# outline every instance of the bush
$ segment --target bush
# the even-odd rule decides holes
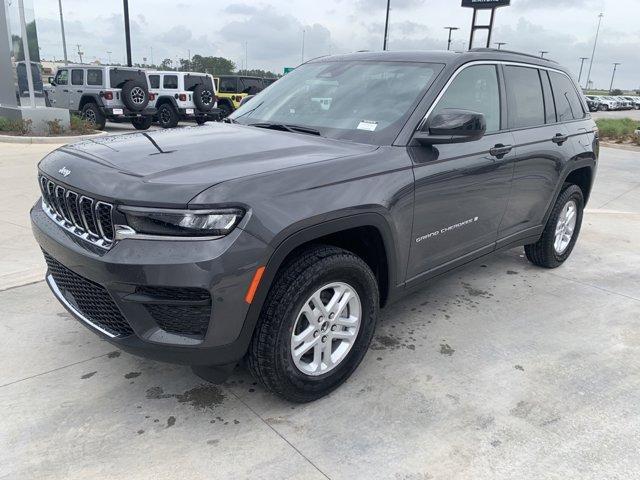
[[[64,134],[65,130],[61,123],[59,119],[53,119],[55,120],[48,121],[46,122],[48,126],[49,131],[49,135],[56,136]]]
[[[94,132],[94,127],[92,123],[81,117],[77,115],[72,114],[70,118],[70,128],[74,133],[83,134],[89,134]]]
[[[13,133],[17,135],[27,135],[31,132],[32,124],[32,120],[28,119],[28,120],[21,119],[13,120],[8,119],[4,117],[0,117],[0,131],[8,132]]]
[[[598,119],[596,122],[602,139],[607,139],[619,142],[631,140],[638,142],[638,140],[635,134],[636,129],[640,128],[640,122],[638,122],[628,118],[622,119]]]

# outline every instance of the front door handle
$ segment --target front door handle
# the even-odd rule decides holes
[[[499,159],[501,159],[510,152],[513,148],[513,146],[511,145],[496,144],[494,147],[489,150],[490,155],[495,157]]]
[[[558,133],[551,139],[553,143],[554,143],[561,146],[561,145],[567,141],[569,137],[566,135],[560,134]]]
[[[81,90],[77,90],[77,93],[81,93],[84,91]]]
[[[70,91],[68,89],[64,89],[63,92],[67,93]]]

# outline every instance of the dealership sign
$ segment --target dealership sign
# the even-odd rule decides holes
[[[506,6],[509,6],[511,0],[462,0],[462,7],[469,7],[477,9],[487,9]]]

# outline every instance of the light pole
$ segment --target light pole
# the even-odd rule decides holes
[[[61,28],[62,42],[63,47],[64,61],[65,65],[68,64],[66,41],[64,26],[63,12],[62,7],[62,0],[58,0],[59,6],[59,12]]]
[[[542,50],[540,51],[539,51],[541,59],[542,58],[544,58],[544,55],[550,52]]]
[[[128,0],[123,0],[124,19],[125,29],[126,52],[127,60],[127,66],[132,67],[131,46],[130,30],[129,13]]]
[[[621,65],[621,63],[615,62],[617,63],[613,63],[614,67],[612,75],[612,77],[609,91],[610,93],[613,89],[613,85],[615,77],[616,72],[617,70],[617,66]]]
[[[590,61],[590,63],[587,78],[587,79],[586,85],[588,89],[591,78],[591,72],[596,50],[598,38],[602,20],[604,14],[602,13],[599,14],[599,19],[595,38],[594,43],[592,55]]]
[[[23,0],[18,0],[19,14],[20,23],[22,39],[22,45],[24,54],[24,58],[26,70],[27,82],[29,92],[30,104],[31,108],[35,107],[34,83],[33,78],[31,64],[29,45],[25,17],[24,4]]]
[[[302,39],[301,58],[301,63],[304,63],[304,57],[305,41],[305,37],[306,31],[304,28],[302,31]]]
[[[389,15],[390,13],[390,0],[387,0],[386,16],[385,23],[384,35],[383,46],[383,51],[387,51],[388,39]]]
[[[77,52],[79,59],[79,63],[81,64],[83,63],[83,59],[82,57],[84,53],[84,52],[81,51],[81,46],[80,44],[76,44],[77,48]]]
[[[450,27],[444,27],[445,30],[448,30],[448,37],[447,50],[450,50],[451,45],[452,41],[452,31],[460,30],[459,29],[459,27],[454,27],[448,26]]]
[[[111,57],[112,51],[106,51],[106,52],[108,55],[108,64],[111,65]]]
[[[584,62],[590,58],[588,57],[580,57],[581,62],[578,81],[579,87],[581,84],[581,78],[583,70]]]
[[[507,45],[507,43],[505,42],[498,42],[494,43],[497,45],[499,51],[500,49],[501,51],[501,47],[505,45]]]

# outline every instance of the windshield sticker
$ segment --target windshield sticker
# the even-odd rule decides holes
[[[362,130],[371,131],[375,131],[378,125],[378,122],[366,120],[362,120],[357,127],[357,129]]]
[[[442,234],[445,234],[463,227],[465,227],[478,221],[480,217],[475,217],[464,221],[448,226],[417,238],[415,243],[419,243],[425,240],[432,239],[430,238],[436,237]]]

